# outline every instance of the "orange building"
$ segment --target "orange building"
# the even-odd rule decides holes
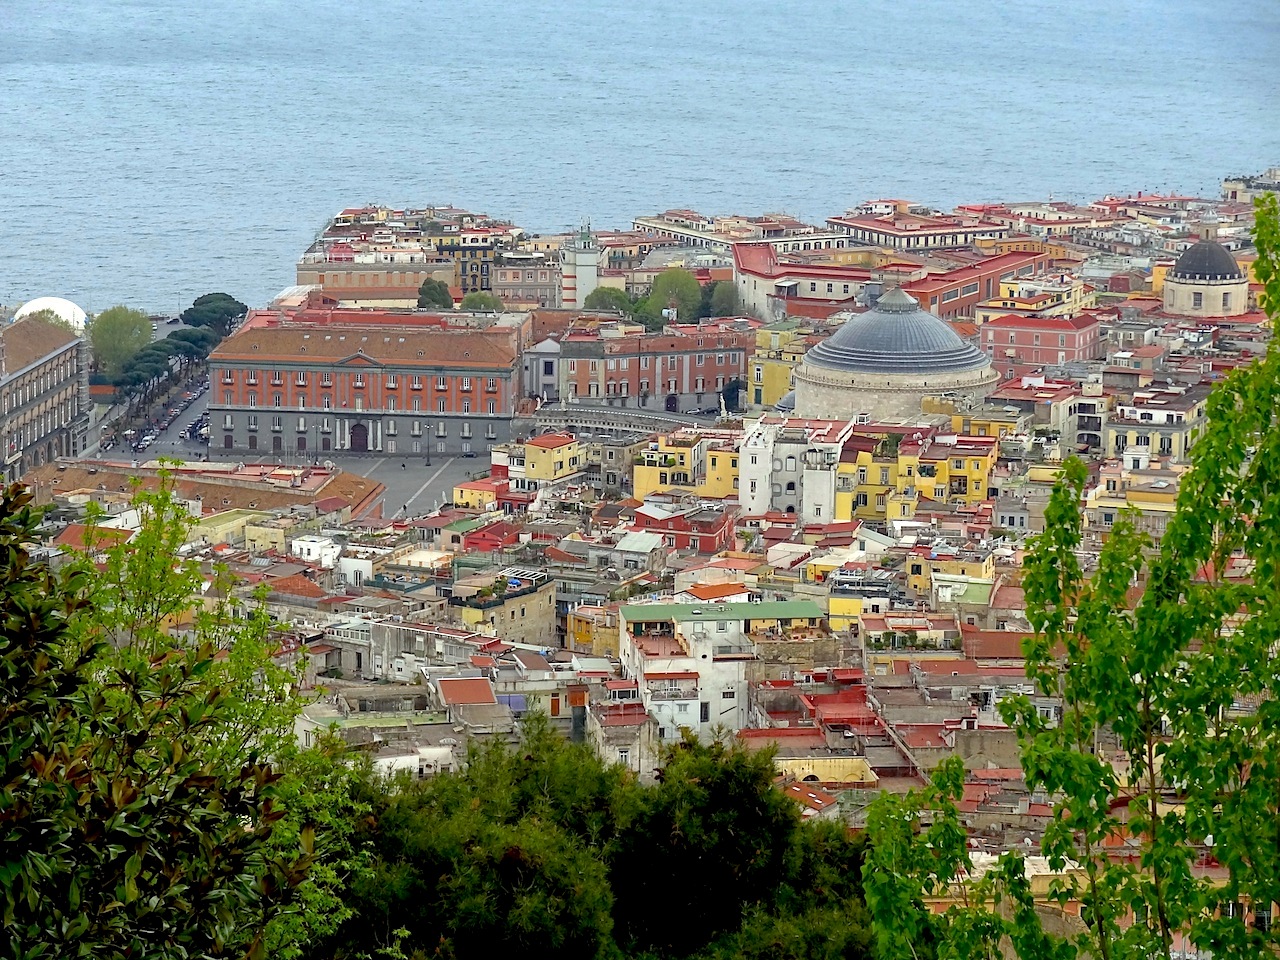
[[[509,439],[511,418],[518,395],[519,328],[501,326],[473,329],[450,326],[444,318],[380,311],[302,308],[292,312],[257,311],[211,354],[210,443],[221,450],[308,457],[332,451],[393,454],[464,453],[483,450]]]

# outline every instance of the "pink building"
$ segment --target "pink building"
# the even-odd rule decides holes
[[[1009,314],[995,318],[980,326],[981,346],[992,358],[993,367],[1004,377],[1011,378],[1025,373],[1028,369],[1098,359],[1104,354],[1100,319],[1096,315],[1085,314],[1075,317],[1032,317]]]

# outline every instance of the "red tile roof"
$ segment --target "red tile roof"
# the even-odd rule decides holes
[[[811,783],[793,783],[784,788],[784,793],[799,803],[808,808],[819,812],[835,806],[838,802],[836,797],[818,788]]]
[[[1023,660],[1022,640],[1031,635],[1022,631],[984,630],[963,625],[962,630],[963,648],[966,656],[975,659],[1000,659]]]
[[[129,540],[133,535],[134,531],[72,523],[62,530],[53,542],[55,546],[69,548],[81,552],[101,551]]]
[[[328,596],[327,592],[311,580],[301,574],[295,574],[290,576],[278,578],[268,581],[268,587],[272,593],[313,599],[320,599]]]
[[[532,438],[526,441],[526,446],[533,446],[548,449],[555,449],[573,443],[576,439],[572,434],[564,433],[551,433]]]
[[[747,592],[749,588],[745,584],[737,583],[715,584],[700,584],[693,584],[684,591],[701,601],[708,602],[725,597]]]
[[[436,681],[442,701],[446,706],[493,704],[497,703],[490,681],[486,678],[440,678]]]

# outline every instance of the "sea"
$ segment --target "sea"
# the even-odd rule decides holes
[[[604,228],[626,227],[633,216],[684,206],[716,214],[785,212],[816,222],[870,198],[901,197],[947,209],[958,202],[1046,199],[1085,201],[1118,191],[1168,191],[1217,196],[1222,177],[1280,164],[1280,3],[1270,0],[634,0],[0,0],[0,304],[47,295],[68,297],[92,312],[120,303],[158,312],[177,312],[199,294],[220,289],[257,305],[293,282],[295,260],[336,210],[369,202],[402,205],[450,204],[511,219],[532,232],[560,232],[586,221]]]

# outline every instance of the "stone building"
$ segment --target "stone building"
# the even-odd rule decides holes
[[[1249,311],[1249,280],[1231,255],[1220,243],[1205,239],[1185,250],[1165,277],[1163,291],[1164,311],[1176,315],[1194,317],[1222,317],[1243,315]]]
[[[914,298],[898,287],[883,295],[872,309],[849,318],[832,336],[811,348],[795,372],[795,414],[801,418],[885,421],[919,418],[923,397],[944,395],[982,400],[999,381],[988,356],[976,346],[958,336],[946,322],[922,309]]]
[[[38,316],[27,316],[0,329],[0,407],[3,411],[0,434],[4,438],[5,474],[7,482],[15,481],[28,471],[59,458],[76,456],[84,451],[89,417],[86,340],[71,329]]]

